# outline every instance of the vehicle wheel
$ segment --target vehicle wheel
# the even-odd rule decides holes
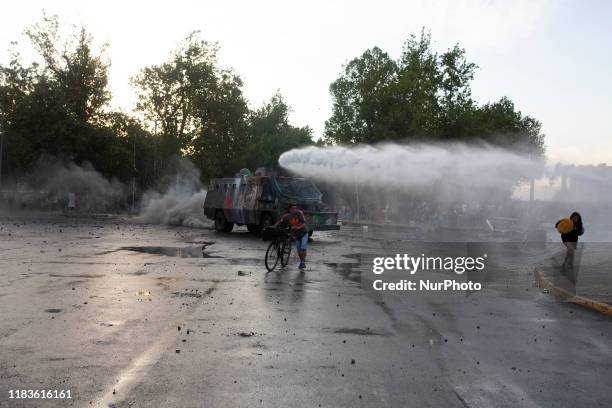
[[[255,234],[259,234],[261,231],[261,226],[254,224],[247,224],[247,228],[249,232]]]
[[[224,214],[220,211],[218,211],[215,215],[214,224],[215,230],[219,232],[223,231],[225,227],[226,221]]]
[[[280,260],[283,267],[288,265],[291,253],[292,245],[292,244],[291,240],[286,240],[282,242],[281,254],[281,258]]]
[[[228,222],[225,217],[225,216],[222,211],[218,211],[215,215],[214,226],[215,224],[215,230],[219,232],[230,232],[233,228],[233,223]]]
[[[265,257],[265,263],[266,269],[270,272],[274,270],[279,260],[279,245],[277,241],[274,241],[268,246]]]

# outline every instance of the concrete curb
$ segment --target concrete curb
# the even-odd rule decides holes
[[[568,291],[555,285],[547,278],[542,275],[536,267],[534,270],[534,276],[539,287],[547,290],[555,296],[563,298],[570,302],[608,316],[612,316],[612,306],[606,303],[600,302],[586,297],[574,295]]]

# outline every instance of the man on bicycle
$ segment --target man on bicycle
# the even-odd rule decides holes
[[[307,250],[308,238],[308,233],[306,227],[306,221],[303,212],[298,208],[296,204],[290,203],[287,208],[287,212],[278,221],[274,226],[284,225],[285,226],[289,226],[297,247],[298,255],[300,260],[299,269],[305,269],[306,265],[305,263]]]

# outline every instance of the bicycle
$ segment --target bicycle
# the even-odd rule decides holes
[[[262,232],[263,240],[272,240],[266,251],[265,258],[265,265],[267,270],[271,272],[275,269],[280,259],[281,266],[284,267],[288,265],[292,246],[293,236],[288,228],[267,227]]]

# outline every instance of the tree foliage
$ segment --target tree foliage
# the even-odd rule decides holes
[[[96,48],[89,33],[83,28],[66,37],[60,36],[58,18],[45,16],[42,22],[31,27],[26,32],[42,62],[24,65],[18,52],[14,48],[9,65],[0,65],[0,117],[2,128],[5,133],[5,154],[3,167],[13,173],[25,172],[31,169],[42,155],[53,156],[61,159],[79,162],[90,161],[98,168],[104,168],[108,158],[121,142],[110,130],[107,122],[112,119],[104,109],[110,97],[108,89],[108,71],[109,63],[104,56],[104,47]],[[111,175],[118,169],[114,167],[106,174]]]
[[[65,40],[61,38],[58,29],[59,23],[57,17],[48,17],[44,16],[43,22],[35,25],[25,31],[37,51],[44,61],[43,69],[40,74],[51,81],[54,87],[58,101],[68,114],[76,120],[86,123],[94,121],[100,117],[103,108],[111,98],[108,89],[108,69],[110,64],[104,57],[106,45],[96,52],[93,48],[93,39],[83,26]]]
[[[276,93],[265,105],[250,113],[249,123],[250,142],[246,149],[244,156],[246,166],[254,169],[260,166],[272,167],[277,165],[279,156],[283,153],[293,148],[312,144],[312,130],[308,127],[295,127],[289,123],[289,117],[290,109],[280,93]]]
[[[289,107],[278,94],[263,108],[251,112],[242,91],[243,81],[230,70],[221,68],[217,59],[218,45],[204,41],[197,32],[191,33],[171,54],[167,61],[144,68],[131,79],[138,98],[136,109],[139,117],[110,109],[108,103],[111,97],[108,86],[109,60],[105,57],[106,45],[97,47],[87,29],[73,27],[66,35],[56,16],[44,16],[43,20],[25,31],[39,57],[39,63],[24,64],[15,44],[9,63],[0,65],[0,126],[6,137],[4,141],[3,170],[13,176],[31,172],[41,157],[51,157],[78,163],[89,162],[106,176],[130,182],[134,176],[139,186],[145,188],[153,185],[177,155],[191,159],[201,171],[204,178],[233,174],[244,166],[274,165],[282,151],[312,142],[311,129],[294,127],[288,124]]]
[[[204,178],[231,175],[243,167],[275,166],[281,153],[293,148],[314,143],[311,128],[290,125],[290,107],[279,92],[258,109],[251,110],[243,93],[243,81],[232,70],[222,68],[217,60],[219,45],[203,40],[197,31],[188,35],[165,61],[144,68],[131,79],[138,101],[134,114],[112,110],[109,106],[111,96],[108,84],[110,62],[106,55],[107,45],[97,46],[85,27],[74,27],[66,33],[55,16],[46,17],[25,31],[39,58],[37,63],[24,64],[15,43],[8,62],[0,64],[0,125],[4,135],[3,173],[14,176],[31,172],[40,158],[50,156],[79,163],[89,162],[106,176],[126,181],[134,179],[143,188],[154,185],[174,156],[183,156],[192,160]],[[348,63],[340,76],[330,87],[333,100],[332,114],[327,122],[323,141],[329,143],[374,143],[382,141],[455,140],[473,141],[477,140],[539,154],[543,153],[543,135],[538,121],[517,111],[512,101],[506,98],[479,106],[471,97],[470,85],[477,67],[466,60],[465,52],[458,45],[440,54],[432,51],[430,35],[423,31],[420,36],[412,36],[405,42],[401,56],[396,61],[380,48],[374,47]]]
[[[138,98],[137,110],[143,113],[146,120],[159,126],[162,147],[162,156],[168,156],[178,155],[190,146],[191,141],[195,138],[197,133],[201,130],[202,124],[198,119],[198,103],[201,103],[203,98],[210,97],[218,85],[219,72],[216,66],[217,45],[201,41],[197,38],[196,33],[192,33],[177,50],[173,52],[169,60],[163,63],[143,68],[131,81],[136,90]]]
[[[289,108],[280,95],[274,96],[269,104],[258,110],[250,111],[242,92],[243,81],[230,70],[220,68],[217,59],[218,46],[202,40],[196,31],[187,37],[167,62],[144,68],[132,81],[137,90],[139,99],[138,108],[149,122],[159,123],[161,127],[162,155],[165,159],[180,154],[190,157],[206,178],[233,174],[242,167],[257,167],[263,165],[275,165],[280,154],[285,150],[312,142],[310,129],[295,128],[288,123]]]
[[[540,123],[516,110],[513,103],[505,97],[498,101],[480,106],[472,99],[470,85],[478,66],[466,60],[465,51],[457,45],[441,54],[432,50],[431,35],[423,30],[419,37],[412,34],[404,44],[402,53],[398,60],[394,60],[385,52],[377,47],[367,50],[360,56],[350,61],[344,68],[339,78],[331,84],[330,89],[333,101],[332,114],[326,123],[325,138],[326,143],[374,143],[384,141],[420,141],[424,140],[445,141],[453,140],[470,141],[482,141],[539,154],[543,154],[543,137]]]

